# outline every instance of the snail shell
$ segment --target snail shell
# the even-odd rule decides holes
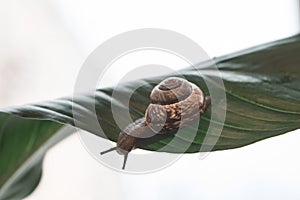
[[[157,134],[171,134],[176,133],[179,128],[186,126],[200,117],[200,116],[210,104],[210,97],[205,97],[204,94],[199,87],[181,78],[172,77],[164,80],[153,89],[150,96],[150,103],[145,112],[145,117],[139,119],[122,130],[117,141],[117,146],[101,153],[102,154],[115,150],[120,154],[125,156],[123,167],[124,170],[128,154],[133,149],[140,146],[139,139],[143,137],[143,140],[149,136]]]
[[[152,91],[150,96],[151,102],[147,109],[145,113],[146,122],[149,127],[154,131],[160,134],[177,131],[180,127],[184,127],[194,120],[199,118],[200,114],[204,112],[203,107],[205,98],[203,92],[195,85],[183,79],[179,78],[168,78],[155,87]]]

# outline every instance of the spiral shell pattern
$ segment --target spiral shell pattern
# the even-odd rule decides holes
[[[167,79],[163,81],[158,85],[154,88],[150,96],[151,102],[146,111],[145,116],[147,125],[154,131],[159,134],[170,133],[175,132],[181,127],[187,126],[190,123],[199,118],[200,114],[203,113],[205,100],[204,95],[200,88],[193,84],[185,80],[180,78],[176,78],[172,77]]]

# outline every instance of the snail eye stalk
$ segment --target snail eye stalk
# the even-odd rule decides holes
[[[101,155],[108,153],[112,151],[117,150],[118,147],[113,147],[113,148],[106,150],[102,152],[100,152],[100,156]],[[122,168],[124,171],[125,168],[128,156],[128,153],[125,153],[124,156],[124,160]]]
[[[115,150],[118,148],[116,147],[114,147],[112,148],[102,152],[100,152],[100,155],[102,155]]]
[[[127,154],[124,154],[124,160],[122,169],[124,170],[125,168],[128,156],[128,152]]]

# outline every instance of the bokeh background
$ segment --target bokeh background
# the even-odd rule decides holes
[[[82,64],[89,54],[100,44],[114,35],[137,28],[161,28],[173,30],[188,36],[204,48],[211,58],[252,46],[292,35],[299,32],[299,1],[293,0],[261,1],[257,0],[241,1],[236,0],[216,1],[157,1],[105,1],[87,0],[83,1],[69,0],[62,1],[56,0],[0,1],[0,107],[13,106],[72,95],[77,75]],[[300,170],[300,162],[298,157],[300,136],[298,130],[290,133],[238,149],[212,153],[205,160],[198,160],[198,154],[185,155],[172,166],[156,173],[138,176],[121,174],[104,167],[91,157],[81,144],[78,135],[74,134],[51,149],[46,156],[44,164],[44,171],[40,185],[26,200],[78,199],[105,199],[109,200],[130,199],[231,199],[299,199]]]

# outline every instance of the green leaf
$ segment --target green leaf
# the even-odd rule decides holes
[[[182,152],[181,144],[192,144],[183,152],[190,153],[199,152],[202,146],[213,147],[212,151],[231,149],[243,146],[300,128],[300,36],[298,35],[289,38],[256,47],[226,56],[214,59],[219,69],[225,86],[227,103],[226,118],[222,132],[219,138],[213,133],[206,133],[210,123],[220,127],[221,121],[211,119],[211,108],[209,108],[201,118],[200,126],[195,130],[191,127],[181,129],[181,134],[157,139],[149,144],[145,144],[144,149],[156,151],[168,144],[171,140],[175,139],[179,145],[174,146],[170,145],[163,151],[174,152]],[[63,124],[74,125],[72,106],[76,107],[76,115],[81,116],[76,123],[81,128],[99,136],[103,136],[102,132],[89,124],[85,117],[93,115],[93,99],[95,94],[97,116],[103,130],[110,140],[116,141],[120,130],[112,116],[111,103],[119,109],[124,109],[124,102],[119,99],[112,99],[112,88],[98,90],[93,94],[87,94],[77,97],[73,105],[72,98],[65,98],[42,103],[0,110],[0,199],[20,198],[30,193],[38,183],[41,171],[41,162],[46,150],[52,145],[65,137],[71,132],[70,128],[62,130]],[[134,120],[142,117],[149,102],[149,95],[154,85],[169,76],[165,76],[132,82],[123,85],[116,91],[126,94],[131,93],[137,84],[143,83],[143,86],[135,90],[130,101],[130,112]],[[199,76],[196,70],[191,68],[181,71],[185,78],[202,88],[205,94],[209,94],[205,81],[218,87],[216,80],[216,73],[213,68],[206,63],[200,64],[202,76]],[[189,133],[197,130],[197,136],[191,140]],[[217,144],[210,143],[210,139],[206,140],[205,138],[218,139]]]
[[[24,119],[10,114],[0,113],[0,183],[1,187],[0,192],[0,199],[20,199],[26,196],[32,192],[39,182],[42,170],[42,162],[45,154],[48,149],[60,141],[74,131],[73,128],[68,127],[62,128],[62,124],[50,121],[46,121],[29,119]]]

